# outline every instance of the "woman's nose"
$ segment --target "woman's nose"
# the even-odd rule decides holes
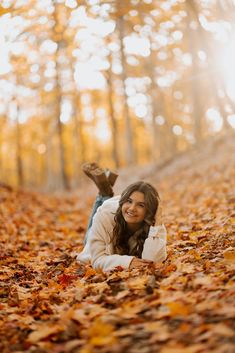
[[[135,205],[136,204],[132,203],[129,208],[130,210],[134,210],[135,209]]]

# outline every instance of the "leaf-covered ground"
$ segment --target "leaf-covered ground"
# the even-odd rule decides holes
[[[153,169],[147,179],[156,185],[163,200],[163,219],[168,231],[168,258],[163,264],[141,271],[116,270],[107,274],[96,272],[89,266],[82,266],[75,262],[75,254],[81,247],[92,198],[86,197],[86,190],[75,195],[61,196],[50,196],[29,192],[12,190],[1,184],[0,189],[0,352],[71,353],[115,352],[142,353],[198,353],[202,352],[233,353],[235,349],[235,298],[235,252],[234,248],[235,202],[234,184],[235,178],[234,139],[215,141],[198,152],[189,153],[165,168]],[[121,176],[121,183],[125,184]]]

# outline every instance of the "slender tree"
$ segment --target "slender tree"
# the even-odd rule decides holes
[[[119,155],[118,150],[118,128],[116,119],[114,106],[113,99],[114,92],[113,83],[112,64],[112,55],[110,51],[109,58],[109,68],[106,74],[107,87],[108,103],[109,113],[111,125],[112,137],[112,155],[116,169],[120,167]]]
[[[61,8],[56,0],[52,0],[54,7],[53,17],[54,21],[54,32],[53,39],[57,46],[55,53],[55,70],[56,72],[54,94],[55,94],[55,114],[57,122],[57,129],[59,144],[59,148],[60,166],[62,179],[63,183],[63,187],[66,189],[70,189],[69,179],[66,167],[65,150],[65,146],[63,138],[64,133],[64,129],[60,117],[61,113],[62,99],[62,93],[60,71],[61,71],[60,64],[60,58],[61,50],[64,44],[63,39],[63,27],[60,21],[60,14],[59,12]]]

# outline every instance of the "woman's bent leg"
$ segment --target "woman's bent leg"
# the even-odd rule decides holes
[[[87,228],[85,236],[84,244],[86,244],[86,243],[88,239],[89,231],[92,225],[94,216],[95,215],[98,208],[99,207],[103,204],[104,200],[105,201],[112,197],[110,196],[103,196],[99,194],[98,194],[95,201],[93,205],[92,211],[90,216]]]

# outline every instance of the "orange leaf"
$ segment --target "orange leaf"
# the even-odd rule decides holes
[[[70,284],[75,280],[78,279],[78,276],[74,274],[71,275],[67,274],[63,274],[58,277],[59,282],[62,286],[66,287]]]
[[[188,305],[181,302],[170,302],[165,304],[167,305],[167,306],[170,310],[170,315],[173,316],[186,316],[190,314],[191,312],[191,306]]]
[[[227,260],[231,261],[235,261],[235,249],[232,247],[230,247],[226,249],[223,253],[224,258]]]

